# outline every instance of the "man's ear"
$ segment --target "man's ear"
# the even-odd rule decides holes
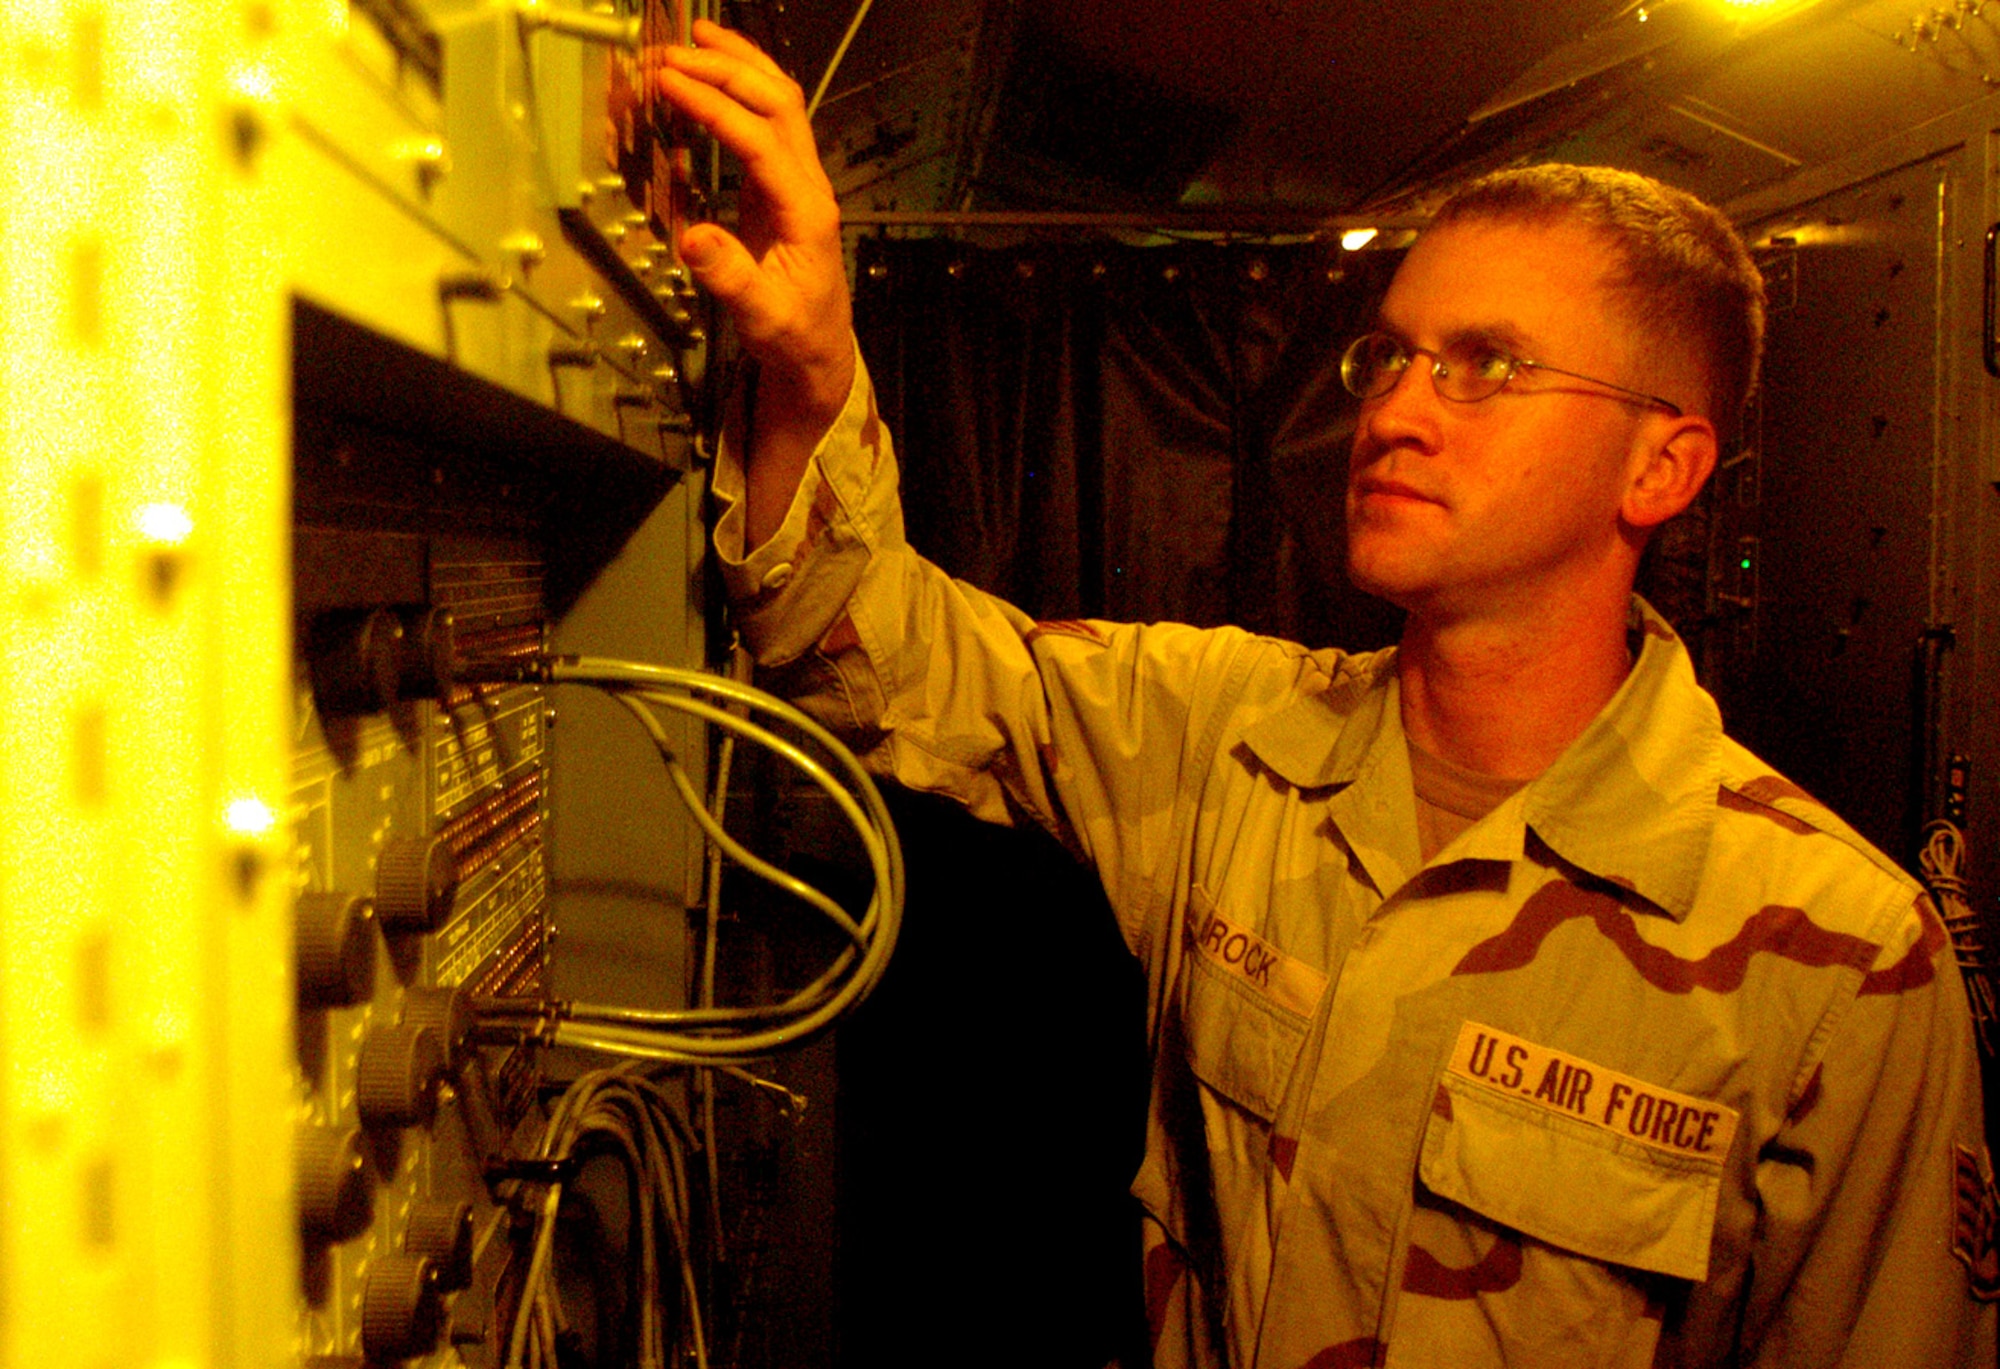
[[[1630,526],[1648,531],[1684,510],[1695,498],[1716,467],[1719,445],[1716,429],[1707,418],[1694,414],[1663,416],[1645,425],[1635,457],[1634,472],[1620,507],[1621,518]]]

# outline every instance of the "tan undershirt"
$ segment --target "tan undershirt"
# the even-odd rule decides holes
[[[1411,742],[1408,746],[1414,781],[1421,858],[1426,865],[1439,851],[1530,781],[1495,777],[1464,768],[1433,755]]]

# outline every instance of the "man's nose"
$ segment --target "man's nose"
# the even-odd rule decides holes
[[[1431,360],[1420,355],[1413,359],[1386,393],[1364,402],[1360,418],[1362,432],[1376,443],[1416,440],[1427,446],[1435,443],[1442,400],[1435,386]]]

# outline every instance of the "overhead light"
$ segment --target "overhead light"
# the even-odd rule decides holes
[[[1342,234],[1340,240],[1343,250],[1354,251],[1366,246],[1377,237],[1378,230],[1373,227],[1363,227],[1346,230]]]

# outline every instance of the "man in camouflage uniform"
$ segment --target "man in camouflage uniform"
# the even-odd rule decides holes
[[[1411,251],[1344,376],[1364,401],[1347,479],[1351,572],[1410,613],[1399,648],[1356,657],[1218,629],[1033,621],[921,560],[903,541],[892,452],[851,340],[834,205],[794,84],[748,42],[702,24],[695,48],[650,54],[656,88],[743,158],[747,183],[741,239],[708,225],[687,233],[684,255],[762,364],[741,465],[724,456],[718,544],[749,645],[778,684],[860,740],[876,767],[997,821],[1041,822],[1094,864],[1147,979],[1154,1072],[1147,1154],[1134,1186],[1146,1213],[1145,1279],[1157,1363],[1291,1369],[1349,1366],[1992,1365],[1993,1192],[1963,993],[1943,928],[1915,885],[1830,813],[1726,737],[1675,633],[1630,591],[1646,536],[1694,498],[1717,458],[1717,420],[1741,406],[1761,342],[1761,288],[1740,243],[1715,212],[1643,178],[1559,167],[1487,180],[1456,199]]]

